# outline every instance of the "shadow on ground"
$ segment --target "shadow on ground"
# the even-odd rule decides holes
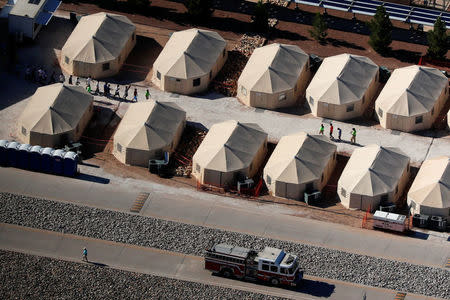
[[[110,179],[93,175],[81,173],[76,177],[75,178],[77,179],[92,182],[102,184],[109,184],[110,180]]]

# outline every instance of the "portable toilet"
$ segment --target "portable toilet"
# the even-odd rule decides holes
[[[65,151],[61,149],[58,149],[54,151],[52,155],[53,173],[57,175],[62,175],[64,172],[64,156],[66,152]]]
[[[78,155],[74,152],[72,151],[68,151],[64,156],[64,175],[67,176],[73,177],[75,176],[77,172],[78,160]]]
[[[29,151],[31,147],[31,145],[29,144],[22,144],[18,147],[17,166],[20,168],[25,169],[29,169]]]
[[[9,141],[5,140],[0,140],[0,166],[6,166],[7,164],[7,148]]]
[[[29,152],[29,168],[32,170],[37,171],[41,171],[42,165],[41,166],[42,161],[42,157],[41,152],[43,148],[41,146],[35,145],[36,146],[32,146]]]
[[[20,144],[17,142],[13,141],[13,142],[8,143],[7,150],[7,165],[11,166],[12,167],[16,167],[17,165],[18,148]]]
[[[52,159],[53,161],[52,155],[55,150],[54,149],[50,147],[45,147],[41,152],[41,171],[44,172],[51,173],[53,172],[52,163]]]

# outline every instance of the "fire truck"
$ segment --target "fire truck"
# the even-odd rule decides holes
[[[205,262],[205,269],[221,274],[225,277],[233,277],[241,279],[245,279],[262,280],[268,282],[273,285],[290,285],[295,286],[300,282],[303,277],[303,271],[299,269],[298,257],[292,254],[287,253],[280,249],[270,247],[266,247],[260,252],[251,249],[225,244],[216,244],[210,249],[206,251]]]

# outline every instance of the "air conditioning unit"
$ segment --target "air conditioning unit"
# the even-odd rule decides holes
[[[312,191],[314,192],[306,193],[305,191],[304,196],[304,200],[306,204],[311,205],[321,199],[321,192],[319,191]]]
[[[396,207],[396,205],[392,203],[387,203],[383,205],[380,205],[379,210],[381,211],[390,212],[394,212]]]
[[[247,179],[243,181],[238,181],[237,186],[238,192],[241,193],[241,189],[250,189],[254,186],[254,182],[253,179]]]

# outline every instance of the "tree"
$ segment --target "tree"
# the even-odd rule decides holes
[[[381,54],[387,53],[389,49],[389,45],[391,44],[392,40],[392,29],[393,27],[388,14],[383,6],[378,6],[376,13],[372,20],[368,24],[371,32],[370,34],[369,45],[377,52]]]
[[[429,47],[427,51],[427,55],[435,59],[445,59],[446,54],[448,50],[448,41],[446,31],[446,26],[439,16],[434,25],[434,29],[429,31],[427,35]]]
[[[253,22],[254,30],[258,32],[267,32],[269,26],[268,21],[269,16],[268,11],[267,2],[263,2],[263,0],[258,0],[258,1],[255,6],[254,14],[252,17]]]
[[[205,21],[205,19],[209,18],[214,10],[212,8],[212,1],[210,0],[185,0],[184,5],[187,9],[187,13],[191,20],[195,22],[200,22]]]
[[[316,13],[312,23],[313,27],[312,30],[309,30],[311,37],[318,41],[323,42],[324,42],[327,36],[327,26],[326,22],[324,18],[320,13]]]

